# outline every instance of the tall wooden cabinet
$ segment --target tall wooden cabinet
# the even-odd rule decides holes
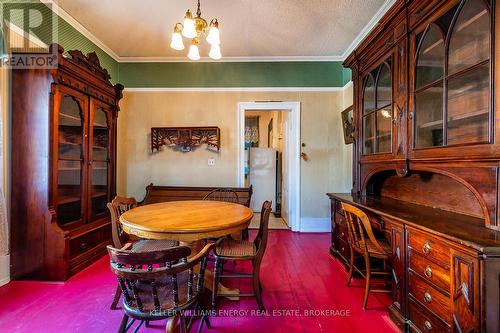
[[[391,316],[403,330],[419,332],[500,332],[500,110],[498,106],[500,65],[497,49],[500,42],[500,2],[495,0],[399,0],[393,5],[375,28],[346,60],[344,66],[351,68],[354,91],[355,136],[353,160],[353,188],[350,194],[329,194],[332,201],[332,253],[348,266],[346,247],[348,240],[342,215],[341,202],[354,204],[368,213],[375,228],[387,237],[392,246],[393,303],[389,309]]]
[[[105,253],[105,247],[111,240],[110,218],[106,205],[115,194],[116,144],[116,122],[123,85],[111,85],[109,73],[101,67],[95,53],[84,55],[79,51],[69,51],[65,57],[63,48],[54,44],[51,48],[57,48],[58,64],[57,69],[13,69],[12,80],[13,93],[11,130],[12,138],[11,248],[11,278],[29,278],[55,280],[64,280],[87,266]]]

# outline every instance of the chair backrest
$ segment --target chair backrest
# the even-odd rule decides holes
[[[271,212],[272,204],[270,201],[265,201],[262,206],[260,217],[260,224],[258,233],[255,239],[254,238],[254,243],[257,249],[256,257],[259,262],[264,255],[267,245],[268,235],[268,231],[269,217]]]
[[[186,309],[195,303],[201,295],[204,287],[204,275],[207,264],[207,258],[209,251],[216,245],[208,244],[196,255],[188,259],[192,250],[186,246],[179,246],[156,251],[140,252],[134,252],[123,249],[116,249],[111,246],[107,247],[112,272],[116,275],[122,291],[125,311],[134,318],[141,317],[170,317],[180,310]]]
[[[113,202],[106,204],[111,214],[112,234],[113,243],[115,248],[121,248],[125,245],[128,240],[128,236],[122,229],[121,224],[119,220],[120,216],[125,212],[133,208],[137,207],[137,202],[135,198],[128,198],[117,196],[111,201]]]
[[[234,190],[230,189],[223,188],[219,188],[213,190],[204,197],[203,200],[207,200],[220,201],[226,202],[239,203],[239,199],[238,195]]]
[[[377,250],[383,253],[384,251],[374,235],[369,218],[366,213],[356,207],[346,203],[342,203],[342,207],[344,211],[348,229],[349,241],[350,245],[362,251],[367,252],[367,245],[366,238],[375,246]]]

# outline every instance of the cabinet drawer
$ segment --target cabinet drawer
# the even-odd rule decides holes
[[[336,236],[346,242],[348,241],[348,229],[346,224],[337,223],[336,226],[337,227]]]
[[[413,250],[410,250],[409,255],[409,266],[411,270],[417,274],[427,282],[432,284],[441,289],[447,293],[451,292],[450,291],[450,270],[442,267],[432,262],[427,260],[423,257]]]
[[[450,297],[440,292],[414,274],[410,272],[409,275],[409,288],[410,294],[424,306],[438,316],[447,323],[451,323]]]
[[[425,259],[429,259],[433,260],[438,263],[440,263],[442,267],[448,268],[450,263],[450,249],[448,245],[443,241],[430,235],[412,230],[409,230],[408,240],[409,246],[412,249],[416,252],[422,255]]]
[[[450,332],[450,327],[425,309],[418,305],[414,300],[410,298],[409,305],[409,318],[414,326],[418,328],[421,332],[426,333],[435,333]]]
[[[111,224],[107,224],[101,227],[90,231],[75,238],[69,240],[70,246],[70,258],[73,258],[88,251],[92,249],[96,246],[108,240],[111,245]]]
[[[348,243],[339,238],[336,238],[336,247],[339,253],[345,260],[349,260],[350,256],[350,252]]]

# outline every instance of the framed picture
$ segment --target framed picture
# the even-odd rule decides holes
[[[354,142],[354,135],[353,137],[354,129],[354,114],[353,107],[351,104],[351,106],[344,110],[341,114],[342,123],[344,138],[345,144],[349,144]]]

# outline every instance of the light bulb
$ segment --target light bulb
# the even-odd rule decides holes
[[[212,45],[209,54],[210,58],[217,60],[221,59],[222,55],[221,56],[220,46],[218,45]]]
[[[218,27],[218,23],[217,19],[213,19],[210,23],[210,27],[208,35],[206,39],[209,44],[212,45],[220,45],[220,32]]]
[[[195,23],[192,17],[192,15],[189,9],[188,9],[185,15],[182,32],[183,36],[184,36],[188,38],[193,38],[197,35],[195,27]]]
[[[199,50],[197,45],[196,44],[192,44],[189,49],[188,56],[189,59],[194,60],[199,60],[200,58]]]
[[[172,35],[171,44],[170,42],[170,47],[176,50],[182,50],[185,48],[182,40],[182,36],[180,32],[174,32]]]
[[[213,26],[211,27],[210,28],[209,33],[206,39],[209,44],[214,45],[219,45],[220,43],[220,36],[219,29]]]

